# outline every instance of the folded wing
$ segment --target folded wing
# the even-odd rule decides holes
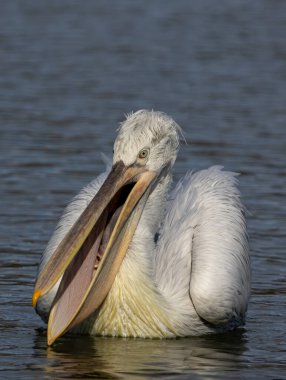
[[[163,292],[170,299],[183,303],[191,302],[196,312],[200,318],[216,326],[231,323],[235,325],[242,324],[247,307],[250,291],[250,265],[248,241],[243,207],[241,202],[235,173],[223,171],[221,167],[212,167],[194,174],[189,173],[180,181],[172,193],[169,202],[169,207],[161,230],[156,259],[156,279]]]

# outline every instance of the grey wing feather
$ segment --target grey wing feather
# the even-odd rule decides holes
[[[223,171],[217,166],[193,174],[189,173],[180,181],[172,193],[164,224],[161,229],[156,260],[156,278],[159,286],[166,295],[182,306],[191,301],[198,315],[205,320],[215,325],[222,325],[234,319],[242,323],[246,309],[250,292],[250,266],[248,242],[244,213],[244,207],[242,206],[235,173]]]

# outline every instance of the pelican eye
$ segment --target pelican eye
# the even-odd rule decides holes
[[[139,152],[138,157],[140,159],[145,159],[147,158],[149,154],[149,150],[145,148],[143,149]]]

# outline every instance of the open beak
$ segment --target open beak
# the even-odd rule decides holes
[[[98,192],[59,245],[39,275],[36,283],[32,301],[35,308],[39,298],[46,294],[62,276],[59,288],[53,303],[48,322],[48,345],[53,344],[56,339],[86,319],[99,308],[110,290],[135,231],[149,194],[153,183],[157,175],[153,172],[138,166],[127,167],[120,161],[114,165],[109,175]]]

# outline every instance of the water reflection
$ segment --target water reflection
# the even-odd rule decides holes
[[[105,378],[130,377],[134,378],[149,375],[166,377],[175,376],[181,374],[194,374],[221,378],[225,370],[231,371],[236,370],[240,364],[240,356],[246,351],[246,333],[244,329],[240,329],[234,332],[215,336],[166,340],[123,339],[113,338],[73,336],[66,336],[62,338],[52,347],[46,348],[46,332],[42,330],[36,331],[34,346],[34,355],[48,358],[41,369],[53,378],[62,375],[69,378],[77,378],[81,377],[88,378],[98,377]]]

